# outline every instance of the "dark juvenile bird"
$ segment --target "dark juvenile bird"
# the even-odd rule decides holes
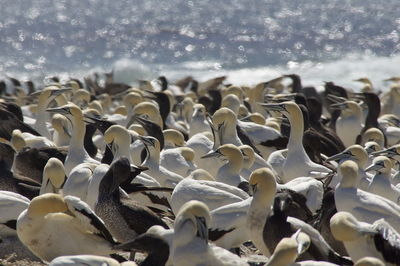
[[[123,157],[112,164],[100,183],[97,203],[94,210],[105,223],[114,237],[121,242],[125,242],[133,239],[139,234],[144,234],[152,225],[160,225],[167,229],[168,227],[157,215],[148,208],[140,205],[139,203],[129,198],[119,187],[123,183],[130,182],[132,178],[131,172],[132,170],[128,159]],[[141,172],[141,169],[137,168],[133,170],[138,174]]]
[[[138,251],[140,252],[147,253],[147,257],[138,265],[143,266],[164,266],[168,260],[169,254],[169,246],[167,242],[159,236],[155,234],[149,233],[145,233],[138,236],[134,239],[125,243],[115,246],[114,249],[132,252]]]
[[[301,229],[301,231],[309,235],[311,242],[309,249],[300,256],[300,260],[305,260],[310,259],[320,261],[327,261],[341,265],[352,265],[351,260],[341,256],[330,247],[319,233],[319,232],[305,222],[297,218],[292,217],[288,214],[291,210],[292,199],[286,195],[282,195],[280,196],[276,196],[274,202],[272,210],[267,219],[264,229],[264,241],[271,253],[272,254],[280,240],[285,237],[289,237],[294,234],[297,230]]]

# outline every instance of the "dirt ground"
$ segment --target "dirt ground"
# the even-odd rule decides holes
[[[1,238],[2,242],[0,244],[0,265],[4,265],[6,266],[10,265],[14,265],[29,266],[27,265],[35,266],[39,266],[46,265],[37,258],[19,241],[17,237],[9,237],[7,238]]]

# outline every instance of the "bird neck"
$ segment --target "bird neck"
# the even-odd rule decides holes
[[[71,139],[70,144],[70,148],[75,148],[84,149],[84,138],[86,130],[85,124],[83,120],[83,116],[79,117],[74,117],[72,123],[73,121],[73,130]]]
[[[115,144],[116,148],[114,156],[114,160],[112,161],[115,161],[122,157],[127,157],[130,161],[131,159],[130,153],[129,146],[123,143],[120,143],[119,141],[113,140],[116,141]]]
[[[235,158],[232,158],[228,160],[228,162],[224,165],[222,166],[219,172],[223,175],[238,175],[240,172],[242,168],[243,164],[243,160]],[[226,173],[224,174],[221,173]]]
[[[148,164],[148,163],[152,164],[159,165],[160,159],[160,151],[155,149],[154,147],[149,147],[148,152],[147,158],[144,163],[144,164]]]
[[[297,149],[301,148],[304,150],[302,143],[304,131],[304,128],[303,115],[299,109],[298,111],[293,113],[288,117],[290,124],[290,133],[288,145],[288,149]]]
[[[345,176],[342,175],[342,177],[340,183],[339,182],[339,187],[344,188],[357,188],[357,176],[354,176],[358,174],[354,173],[356,174],[348,174]]]
[[[220,145],[232,143],[231,144],[237,145],[241,145],[242,144],[238,136],[236,126],[231,123],[226,123],[222,129],[218,132],[219,135]]]
[[[271,266],[272,266],[291,265],[296,259],[296,255],[294,252],[291,257],[289,254],[285,254],[282,252],[276,251],[270,258],[269,262],[268,260],[268,265]]]

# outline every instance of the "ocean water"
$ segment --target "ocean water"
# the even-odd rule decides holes
[[[154,0],[2,0],[0,12],[0,75],[41,80],[46,76],[54,75],[82,77],[95,71],[108,71],[114,69],[118,81],[133,82],[139,78],[152,78],[162,74],[173,80],[189,74],[200,80],[227,74],[228,81],[239,84],[253,84],[287,73],[298,73],[302,76],[306,85],[322,86],[323,81],[334,81],[341,85],[356,89],[361,86],[352,80],[368,75],[379,90],[388,87],[382,80],[391,76],[400,75],[400,44],[399,40],[400,22],[400,1],[396,0],[247,0],[196,0],[185,1],[179,0],[160,1]]]

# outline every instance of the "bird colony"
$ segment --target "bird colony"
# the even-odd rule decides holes
[[[366,78],[358,79],[365,86],[357,92],[328,82],[320,89],[302,86],[301,78],[296,74],[287,75],[252,86],[237,86],[227,83],[225,76],[201,82],[189,77],[170,83],[164,76],[151,81],[141,80],[133,87],[113,81],[113,74],[98,74],[82,79],[59,80],[56,76],[41,86],[11,78],[0,82],[0,229],[1,245],[13,239],[12,245],[20,245],[34,262],[55,265],[173,265],[177,266],[206,265],[400,265],[400,77],[387,79],[382,93]]]

